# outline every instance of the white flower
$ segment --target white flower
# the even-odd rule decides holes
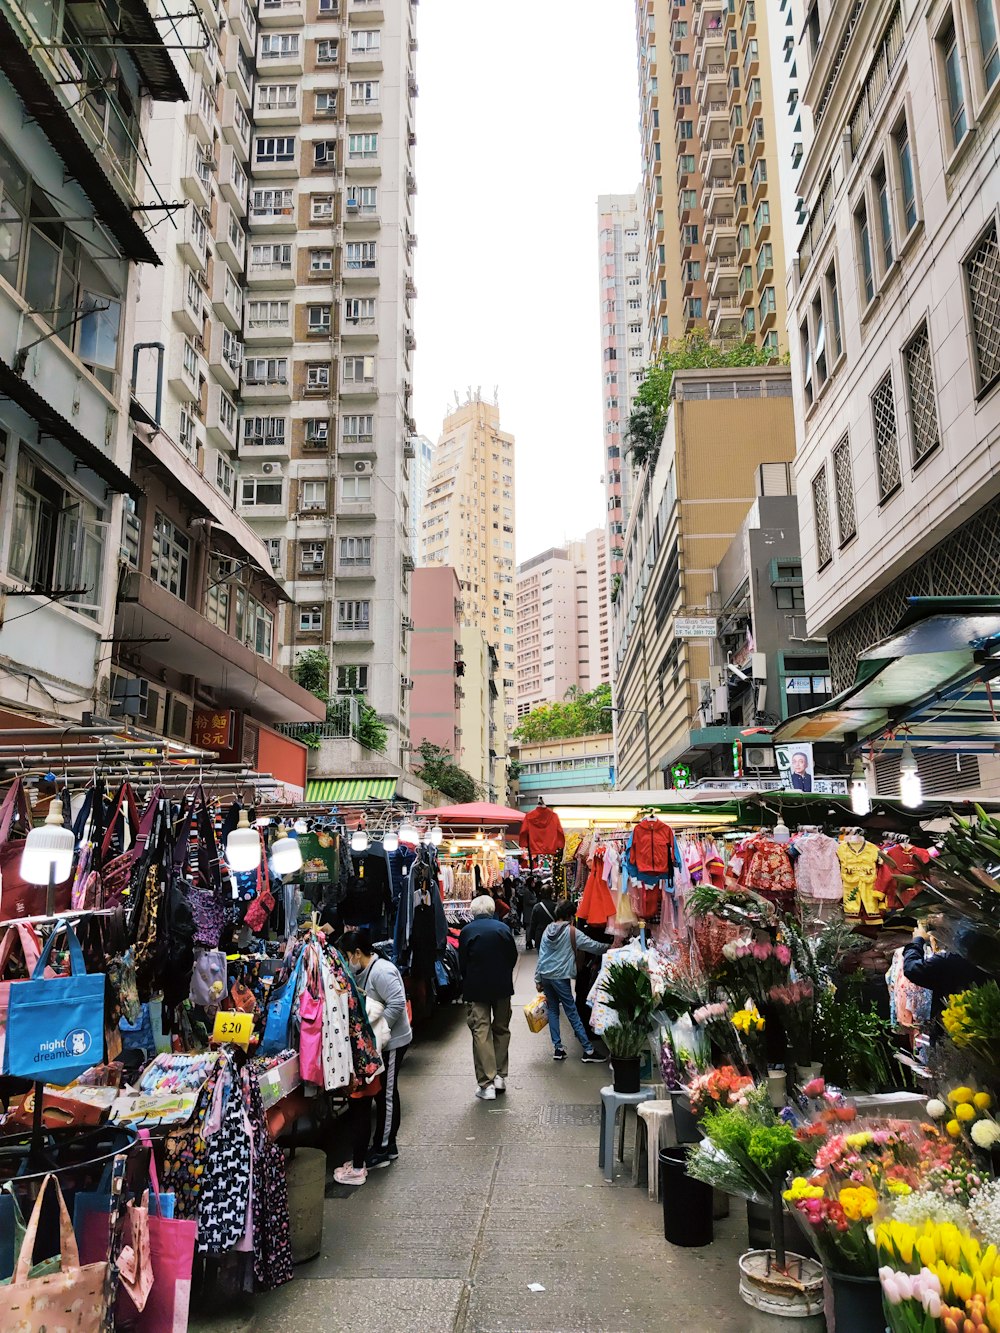
[[[939,1223],[950,1222],[960,1227],[966,1226],[968,1220],[964,1208],[955,1201],[947,1198],[938,1191],[926,1190],[895,1198],[892,1205],[892,1215],[900,1221],[919,1228],[927,1219]]]
[[[944,1102],[938,1099],[932,1099],[927,1102],[926,1109],[928,1116],[934,1119],[942,1119],[947,1113],[948,1108]]]
[[[969,1204],[969,1214],[989,1244],[996,1244],[1000,1237],[1000,1181],[990,1180],[976,1190]]]
[[[984,1149],[989,1149],[1000,1141],[1000,1128],[995,1121],[988,1119],[980,1119],[973,1124],[970,1131],[972,1139],[977,1146]]]

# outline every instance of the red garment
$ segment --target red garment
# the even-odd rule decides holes
[[[739,880],[740,887],[753,891],[782,909],[794,901],[795,879],[786,844],[762,837],[748,844],[744,853],[744,861]]]
[[[565,835],[560,821],[554,810],[541,804],[525,815],[519,835],[520,845],[527,850],[531,856],[554,855],[565,848]]]
[[[588,924],[604,928],[609,920],[617,915],[617,905],[603,876],[604,846],[593,848],[593,854],[590,864],[590,875],[577,909],[577,917]]]
[[[646,873],[668,875],[673,869],[672,849],[674,841],[673,830],[660,820],[647,817],[634,826],[632,837],[632,860],[636,870]]]
[[[898,885],[893,873],[918,878],[922,877],[926,866],[932,858],[927,850],[901,844],[893,844],[881,849],[884,860],[879,863],[875,885],[876,891],[885,894],[887,912],[906,906],[920,891],[920,886],[908,887]]]

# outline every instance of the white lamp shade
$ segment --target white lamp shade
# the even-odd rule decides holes
[[[393,829],[388,829],[383,835],[382,841],[385,852],[392,852],[397,850],[399,846],[399,836],[397,831]]]
[[[230,870],[237,873],[255,870],[259,866],[261,858],[260,836],[256,828],[250,828],[246,809],[241,809],[238,826],[228,836],[226,842],[226,860]]]
[[[903,804],[910,808],[917,808],[922,803],[922,784],[916,760],[909,742],[903,744],[900,761],[900,798]]]
[[[369,847],[369,835],[365,829],[359,828],[352,833],[351,838],[351,850],[357,852],[363,852]]]
[[[862,816],[870,813],[871,803],[867,780],[862,762],[859,758],[855,762],[852,773],[850,787],[851,803],[853,813]]]
[[[46,821],[41,827],[31,829],[26,836],[21,856],[20,871],[22,878],[27,882],[39,885],[48,885],[51,876],[54,884],[61,884],[70,876],[75,849],[75,837],[72,830],[63,826],[62,803],[52,799]]]
[[[399,841],[416,845],[421,840],[418,831],[414,825],[408,821],[404,821],[400,826],[398,832]]]
[[[790,839],[790,831],[782,818],[775,825],[773,831],[773,840],[780,843],[787,843]]]
[[[303,857],[297,839],[289,836],[285,827],[281,824],[276,838],[271,847],[271,859],[275,873],[282,875],[292,874],[298,871],[303,866]]]
[[[444,835],[440,824],[437,823],[430,829],[429,840],[434,846],[439,846],[442,844]]]
[[[308,823],[304,818],[300,818],[295,821],[293,828],[297,834],[303,834],[308,832]]]

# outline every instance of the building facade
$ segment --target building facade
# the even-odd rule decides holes
[[[579,541],[548,550],[517,567],[516,637],[517,649],[517,714],[519,718],[540,704],[563,700],[571,688],[585,693],[610,680],[608,541],[603,529],[594,529]]]
[[[622,542],[634,477],[626,452],[625,432],[634,397],[641,383],[647,361],[645,305],[645,286],[642,275],[639,202],[635,195],[603,195],[598,197],[598,236],[602,370],[602,407],[605,469],[604,478],[607,513],[607,535],[611,575],[622,572]]]
[[[488,800],[505,800],[506,755],[497,750],[497,714],[501,711],[497,683],[499,670],[497,654],[480,627],[466,624],[460,630],[463,669],[461,683],[460,719],[461,731],[461,765],[484,791]]]
[[[547,799],[549,793],[608,791],[614,786],[614,737],[609,733],[586,737],[520,744],[512,747],[511,758],[518,764],[517,797],[519,807],[526,810],[534,807],[540,797]]]
[[[625,571],[612,610],[617,750],[616,782],[622,788],[664,787],[671,766],[696,744],[705,689],[711,687],[714,643],[718,633],[716,570],[754,503],[761,463],[790,463],[796,447],[789,373],[785,368],[771,367],[721,371],[676,371],[665,433],[655,459],[641,470],[626,538]]]
[[[424,740],[446,751],[462,765],[463,731],[461,719],[464,667],[462,637],[462,600],[456,571],[449,566],[417,568],[412,577],[413,603],[413,625],[410,654],[413,685],[410,702],[410,730],[414,752]]]
[[[776,354],[786,345],[785,244],[783,206],[794,209],[794,197],[783,198],[780,186],[791,178],[796,142],[798,85],[794,62],[773,60],[772,26],[780,26],[794,42],[792,0],[766,5],[759,0],[708,0],[687,8],[662,0],[636,0],[643,169],[641,219],[647,301],[647,346],[653,355],[666,341],[700,326],[720,341],[750,340]]]
[[[420,559],[420,525],[426,493],[430,480],[433,456],[433,444],[426,436],[416,435],[411,438],[412,456],[409,465],[408,523],[409,523],[410,552],[415,562]]]
[[[798,54],[816,130],[802,173],[810,219],[798,253],[791,313],[793,371],[800,436],[796,468],[800,496],[805,599],[810,633],[828,637],[834,689],[853,683],[858,655],[892,630],[910,595],[1000,594],[1000,477],[994,461],[1000,432],[1000,170],[995,148],[1000,124],[999,14],[995,0],[938,0],[926,6],[888,1],[862,7],[825,1],[812,6]]]
[[[516,711],[514,437],[501,429],[499,407],[475,395],[446,418],[435,451],[421,524],[421,565],[448,565],[456,569],[461,589],[464,623],[481,628],[490,646],[496,651],[501,673],[499,688],[503,702],[502,722],[508,735],[515,725]]]

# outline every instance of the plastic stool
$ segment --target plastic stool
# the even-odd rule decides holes
[[[644,1166],[647,1174],[648,1198],[658,1202],[660,1178],[658,1167],[658,1153],[660,1148],[676,1146],[677,1138],[674,1127],[672,1102],[668,1100],[651,1100],[637,1107],[635,1149],[633,1159],[633,1184],[639,1184]]]
[[[622,1110],[622,1133],[619,1151],[619,1160],[623,1159],[625,1119],[628,1106],[637,1106],[654,1098],[652,1088],[644,1088],[635,1093],[619,1093],[611,1085],[601,1089],[601,1123],[598,1166],[604,1171],[605,1179],[612,1183],[614,1179],[614,1164],[615,1160],[614,1143],[618,1112]]]

